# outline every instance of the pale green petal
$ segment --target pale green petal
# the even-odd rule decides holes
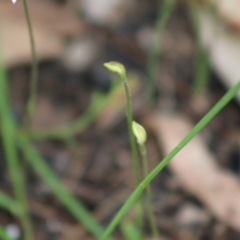
[[[111,61],[112,62],[104,63],[104,66],[110,71],[117,73],[122,77],[125,77],[126,75],[125,67],[120,63],[119,62]]]
[[[139,124],[134,121],[132,123],[132,129],[134,134],[136,138],[138,143],[140,144],[144,144],[145,143],[147,138],[147,134],[144,128]]]

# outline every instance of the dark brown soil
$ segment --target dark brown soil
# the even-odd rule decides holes
[[[54,172],[60,177],[62,181],[72,192],[101,223],[106,226],[134,188],[134,182],[126,120],[122,111],[121,118],[104,131],[99,131],[94,123],[81,134],[76,133],[72,139],[74,146],[70,146],[67,142],[55,139],[36,142],[37,147]],[[38,115],[40,119],[36,119],[36,127],[54,126],[71,121],[85,112],[89,105],[91,93],[96,90],[105,92],[109,91],[111,83],[111,76],[102,66],[103,62],[114,60],[121,61],[127,68],[129,72],[136,71],[142,80],[142,96],[146,95],[147,78],[145,68],[147,60],[147,52],[140,47],[136,39],[136,33],[145,26],[154,24],[157,9],[150,6],[153,1],[149,1],[148,10],[139,18],[133,18],[122,24],[121,29],[113,30],[87,23],[89,36],[100,40],[103,47],[101,58],[84,72],[72,72],[68,70],[57,60],[39,63]],[[197,102],[190,101],[193,97],[192,85],[195,73],[194,66],[196,51],[193,29],[185,5],[181,5],[176,8],[172,17],[166,27],[161,45],[161,56],[159,60],[157,81],[158,93],[152,106],[144,100],[134,113],[137,120],[141,122],[142,118],[156,109],[165,111],[170,97],[176,103],[170,111],[176,111],[185,114],[195,124],[206,112],[226,91],[216,74],[212,71],[206,88],[200,99],[206,99],[203,107]],[[163,240],[240,240],[240,233],[226,226],[213,216],[209,210],[197,199],[187,193],[169,169],[165,168],[152,183],[153,197],[153,204],[156,215],[157,224]],[[88,240],[93,239],[86,231],[68,212],[45,184],[32,169],[25,164],[28,200],[37,240]],[[233,100],[205,129],[203,133],[207,145],[221,165],[239,175],[240,168],[238,143],[240,120],[239,105]],[[23,124],[30,72],[29,66],[19,66],[8,70],[12,111],[17,121]],[[163,157],[161,146],[156,143],[154,134],[149,131],[147,145],[151,170]],[[0,188],[6,192],[11,193],[10,181],[3,151],[0,151]],[[5,226],[12,223],[20,224],[16,218],[4,210],[0,208],[0,222]],[[144,218],[144,239],[150,239],[151,234],[147,218]],[[183,213],[193,209],[190,222]],[[118,228],[115,233],[116,239],[123,239]],[[174,91],[168,89],[168,82],[172,82]]]

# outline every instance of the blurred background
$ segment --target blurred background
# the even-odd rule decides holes
[[[0,0],[0,45],[2,61],[7,77],[10,116],[17,126],[16,138],[19,143],[16,148],[26,191],[28,209],[36,240],[86,240],[97,239],[70,209],[74,204],[70,199],[78,200],[95,220],[105,228],[135,187],[125,110],[125,96],[118,76],[110,73],[103,67],[103,63],[111,61],[119,61],[126,67],[131,95],[134,119],[144,126],[148,134],[147,144],[149,168],[153,169],[163,158],[211,108],[240,77],[240,20],[239,16],[240,1],[235,0],[223,1],[207,0],[203,1],[183,0],[27,0],[32,23],[37,55],[38,67],[37,100],[32,120],[33,130],[26,144],[18,134],[27,127],[26,111],[31,75],[31,51],[27,26],[22,0],[14,4],[9,0]],[[157,224],[162,240],[240,240],[240,187],[239,183],[240,163],[240,117],[239,94],[210,123],[201,133],[199,137],[171,162],[152,182],[153,206]],[[5,204],[0,193],[0,225],[7,234],[15,239],[24,239],[21,219],[13,208],[17,201]],[[6,133],[2,138],[0,145],[0,191],[14,199],[14,193],[7,155],[5,149]],[[135,212],[131,210],[114,233],[115,239],[132,239],[127,232],[134,227]],[[143,239],[152,239],[148,218],[144,215]],[[64,185],[72,198],[62,189]],[[2,119],[1,133],[4,127]]]

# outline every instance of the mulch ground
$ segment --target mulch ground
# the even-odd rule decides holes
[[[134,188],[134,182],[126,120],[124,110],[120,118],[103,132],[97,130],[96,123],[82,133],[74,136],[74,147],[61,140],[49,140],[36,142],[37,147],[53,170],[76,197],[80,199],[91,212],[105,227]],[[137,72],[141,79],[143,93],[146,93],[147,78],[145,72],[145,66],[147,59],[147,53],[136,42],[136,33],[146,25],[153,25],[157,10],[149,7],[149,11],[145,12],[141,21],[133,18],[130,23],[123,24],[121,31],[114,31],[89,24],[88,35],[101,40],[103,47],[101,59],[84,72],[74,73],[63,67],[60,61],[51,61],[39,63],[39,87],[36,126],[55,126],[65,122],[69,122],[84,112],[89,106],[90,96],[93,91],[107,92],[111,84],[111,76],[100,66],[103,61],[117,60],[126,65],[128,70]],[[226,91],[216,74],[212,71],[205,91],[199,101],[192,102],[192,85],[195,72],[194,65],[196,50],[193,31],[188,14],[184,6],[178,6],[167,26],[163,36],[161,56],[158,68],[158,78],[157,82],[159,93],[155,99],[155,105],[151,106],[144,100],[135,112],[135,118],[139,121],[150,112],[156,109],[167,109],[169,96],[176,103],[171,111],[183,112],[195,124],[204,114]],[[209,210],[197,199],[187,193],[169,169],[165,168],[152,183],[153,199],[153,204],[159,229],[163,239],[170,240],[235,240],[240,239],[240,233],[226,226],[213,216]],[[79,239],[83,240],[92,239],[88,234],[67,211],[56,198],[48,187],[30,168],[25,166],[29,204],[37,240],[72,240]],[[203,133],[207,145],[221,165],[239,175],[239,148],[235,137],[239,134],[240,117],[238,104],[233,100],[206,128]],[[13,113],[17,121],[23,122],[30,72],[30,66],[19,66],[9,70],[10,93]],[[154,133],[149,132],[147,145],[151,170],[163,157],[161,146],[157,144]],[[1,150],[0,161],[0,187],[7,192],[11,192],[10,181],[3,152]],[[19,224],[18,220],[4,210],[0,208],[0,222],[6,225],[13,223]],[[144,219],[144,239],[150,239],[151,234],[147,219]],[[116,232],[117,239],[122,239],[118,228]],[[170,81],[173,86],[173,91],[168,88]]]

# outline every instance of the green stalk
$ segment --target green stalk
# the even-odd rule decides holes
[[[131,151],[133,164],[135,176],[136,184],[138,185],[140,182],[139,164],[137,154],[136,141],[135,143],[134,135],[132,129],[132,116],[131,99],[130,94],[127,77],[125,68],[121,63],[112,61],[113,62],[105,63],[104,62],[104,66],[110,71],[118,73],[120,75],[120,79],[124,87],[126,102],[126,111],[128,127],[129,134],[130,140]]]
[[[31,132],[32,124],[32,119],[34,112],[36,103],[37,93],[37,83],[38,71],[37,64],[36,51],[35,44],[32,27],[31,20],[28,8],[27,0],[23,0],[23,3],[26,20],[28,29],[30,42],[32,59],[32,65],[31,78],[30,85],[29,98],[27,104],[27,124],[29,124],[29,129]]]
[[[193,23],[196,39],[196,44],[197,50],[195,64],[195,71],[196,73],[194,79],[193,85],[193,89],[196,94],[200,94],[201,93],[206,89],[210,72],[210,64],[208,60],[208,55],[206,51],[202,45],[202,43],[200,31],[201,26],[198,9],[198,3],[194,1],[190,0],[187,1],[190,14]]]
[[[138,186],[140,182],[140,176],[139,169],[140,171],[139,164],[137,154],[136,142],[134,138],[134,135],[132,129],[132,120],[133,122],[132,115],[131,102],[127,79],[126,74],[122,80],[125,92],[126,98],[126,112],[127,116],[128,128],[130,140],[132,157],[136,182],[136,186]],[[137,218],[139,229],[141,229],[143,225],[143,209],[141,200],[137,202],[136,208],[137,214]],[[143,234],[140,233],[141,236],[142,235]],[[142,240],[142,236],[141,237]]]
[[[0,116],[1,128],[2,132],[1,132],[4,150],[6,157],[10,174],[11,179],[15,197],[18,202],[19,206],[20,212],[19,216],[23,227],[24,237],[25,235],[25,240],[33,240],[33,234],[32,230],[31,221],[28,214],[27,207],[27,200],[25,188],[24,183],[24,177],[21,170],[21,165],[18,156],[16,145],[16,128],[15,123],[9,109],[8,93],[6,79],[6,74],[3,67],[2,62],[0,62]]]
[[[146,186],[147,200],[147,208],[148,216],[150,223],[151,230],[155,240],[159,240],[160,239],[157,227],[156,220],[154,216],[154,213],[152,201],[152,194],[150,186],[150,184]],[[140,152],[142,157],[143,163],[144,174],[144,178],[148,175],[149,171],[148,169],[147,152],[145,145],[146,144],[139,144]]]
[[[139,229],[139,228],[135,222],[131,219],[127,219],[125,220],[124,220],[120,227],[123,234],[124,239],[127,240],[136,240],[134,239],[138,240],[142,238],[142,229]]]
[[[45,182],[49,185],[53,192],[58,198],[62,202],[75,218],[81,222],[83,226],[87,229],[98,239],[102,235],[104,231],[98,222],[94,219],[81,202],[74,198],[67,188],[61,183],[57,177],[48,166],[45,160],[41,156],[37,150],[30,144],[29,138],[27,134],[22,132],[23,133],[19,133],[18,139],[18,143],[24,154],[27,161]],[[113,238],[108,238],[111,239]]]
[[[112,61],[113,62],[105,63],[104,66],[110,71],[118,73],[120,76],[121,81],[124,87],[125,94],[126,100],[126,111],[128,127],[130,142],[132,158],[132,161],[133,165],[136,184],[136,186],[138,186],[140,182],[140,170],[137,153],[137,149],[132,128],[133,117],[132,116],[131,99],[130,94],[127,77],[125,67],[120,63]],[[138,225],[139,229],[141,229],[143,225],[142,217],[143,213],[143,209],[141,201],[137,201],[139,202],[136,205],[137,217]],[[140,240],[142,239],[142,235],[141,238]]]
[[[130,140],[131,150],[133,162],[135,177],[137,185],[140,183],[139,164],[137,154],[136,142],[135,141],[132,129],[132,112],[131,105],[130,94],[128,86],[127,78],[125,75],[124,79],[122,79],[126,97],[126,112],[127,116],[128,128]]]
[[[127,77],[125,73],[124,76],[122,79],[123,84],[126,97],[126,111],[127,115],[128,129],[131,147],[132,159],[133,163],[134,171],[136,182],[136,186],[138,186],[140,182],[139,161],[138,163],[137,150],[136,141],[135,141],[132,129],[132,114],[131,99],[129,90],[128,85]],[[143,224],[143,209],[142,205],[141,200],[136,204],[137,218],[139,229],[141,229]],[[142,231],[139,231],[139,233],[142,240]]]
[[[54,139],[65,140],[71,138],[76,134],[80,134],[82,132],[94,122],[100,114],[101,112],[107,104],[110,98],[115,92],[115,90],[114,90],[108,95],[104,95],[96,93],[93,94],[90,106],[88,108],[85,113],[84,113],[78,118],[71,123],[70,124],[57,127],[47,130],[32,132],[32,138],[39,140],[50,139],[50,138]]]
[[[157,74],[156,72],[159,58],[161,51],[160,47],[162,34],[169,19],[174,9],[175,4],[175,0],[164,0],[162,4],[159,12],[157,22],[156,20],[155,31],[153,41],[150,50],[148,58],[147,67],[147,76],[149,80],[148,89],[148,100],[152,100],[157,90],[157,79],[156,81]]]
[[[6,194],[0,191],[0,207],[8,211],[13,214],[13,215],[18,216],[20,215],[20,211],[18,203],[16,201]]]
[[[226,104],[236,95],[240,88],[240,80],[236,85],[232,87],[206,115],[201,119],[199,123],[195,125],[195,126],[180,142],[158,165],[154,168],[140,184],[130,196],[122,207],[116,215],[100,239],[101,240],[105,240],[111,233],[119,223],[123,217],[128,211],[130,208],[142,194],[142,193],[146,187],[157,175],[170,161],[179,151],[183,148],[201,131]]]

